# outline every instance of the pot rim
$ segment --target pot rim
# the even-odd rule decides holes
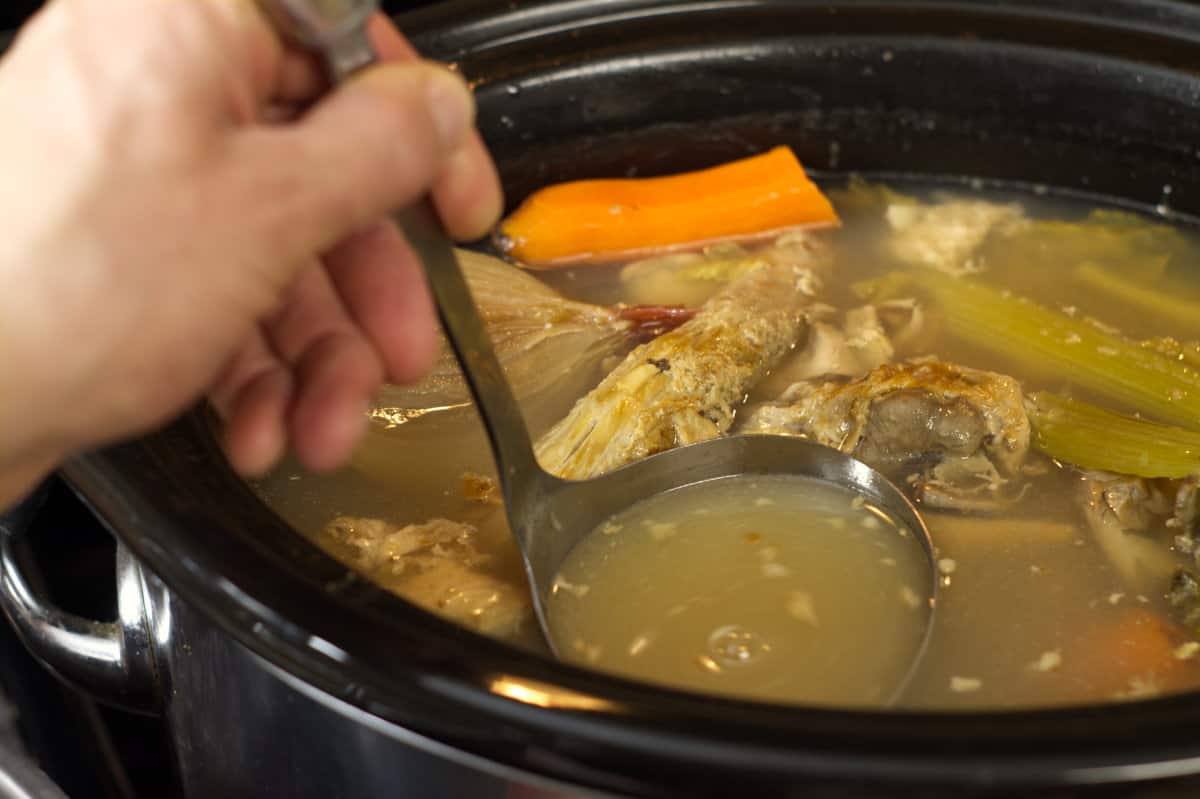
[[[1200,772],[1200,740],[1188,734],[1200,725],[1200,692],[1118,704],[994,712],[936,712],[799,709],[689,694],[599,674],[516,649],[444,621],[362,580],[298,534],[266,507],[228,467],[215,445],[204,410],[195,410],[170,427],[143,439],[77,457],[63,468],[64,475],[124,544],[176,594],[253,652],[310,685],[381,719],[479,756],[564,781],[624,792],[651,793],[690,781],[699,786],[717,774],[740,774],[739,784],[781,787],[799,778],[933,784],[1018,785],[1150,780]],[[1192,4],[1157,0],[982,0],[978,2],[723,0],[607,0],[600,15],[591,0],[541,0],[499,8],[490,0],[458,0],[408,15],[402,24],[427,54],[456,62],[469,52],[526,45],[578,25],[604,25],[661,15],[797,6],[867,14],[875,8],[915,15],[955,14],[1018,21],[1034,18],[1200,46],[1200,10]],[[197,464],[213,467],[191,475]]]

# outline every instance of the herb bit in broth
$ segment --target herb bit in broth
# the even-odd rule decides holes
[[[843,488],[807,478],[742,476],[690,485],[643,501],[612,519],[622,532],[606,536],[599,529],[581,541],[565,560],[546,604],[549,625],[566,658],[619,674],[714,693],[778,702],[853,705],[884,705],[898,692],[922,647],[931,613],[929,598],[933,577],[918,539],[880,510]]]
[[[681,194],[663,190],[673,183],[597,184],[545,195],[506,230],[513,258],[541,250],[537,272],[478,253],[464,255],[470,283],[527,417],[543,466],[563,477],[586,477],[688,441],[747,431],[803,436],[846,451],[888,473],[921,507],[937,551],[939,602],[925,652],[897,704],[918,708],[990,708],[1123,700],[1200,687],[1200,249],[1191,230],[1144,216],[1033,194],[886,186],[854,179],[822,200],[795,164],[781,173],[804,201],[779,206],[797,228],[779,234],[776,218],[755,217],[755,195],[776,191],[755,170],[788,156],[777,154],[733,169],[749,190],[701,209],[736,207],[736,243],[687,209],[692,189],[729,189],[716,171],[684,176]],[[902,680],[926,605],[913,540],[861,525],[863,507],[831,510],[761,481],[756,492],[730,482],[669,494],[670,511],[613,520],[571,555],[554,601],[557,623],[577,628],[569,658],[660,683],[786,702],[883,705]],[[336,557],[419,605],[502,639],[539,647],[520,563],[489,480],[494,478],[485,438],[453,360],[446,356],[431,377],[413,388],[386,387],[351,469],[322,477],[281,470],[257,486],[269,503]],[[670,241],[629,238],[631,213],[608,214],[613,196],[629,190]],[[586,232],[569,221],[582,208],[600,229]]]

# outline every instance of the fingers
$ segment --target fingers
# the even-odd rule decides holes
[[[343,466],[365,431],[370,398],[377,390],[382,380],[378,360],[362,344],[361,339],[351,335],[336,334],[316,341],[295,366],[296,379],[304,387],[291,415],[292,442],[295,453],[308,468],[314,471],[327,471]]]
[[[278,462],[286,452],[288,439],[286,418],[292,391],[291,375],[287,370],[280,368],[260,373],[241,386],[233,402],[232,409],[226,421],[224,433],[224,443],[227,456],[235,469],[244,476],[255,477],[263,475]]]
[[[269,239],[286,245],[292,265],[298,257],[327,250],[342,238],[430,191],[451,237],[472,240],[485,235],[500,214],[502,200],[496,170],[479,134],[473,130],[474,101],[468,86],[448,69],[418,60],[412,48],[386,19],[379,15],[371,20],[371,38],[388,64],[371,68],[326,96],[291,125],[249,130],[240,143],[243,152],[235,161],[255,166],[240,173],[258,207],[270,209],[263,221],[275,230]],[[278,70],[276,103],[285,105],[319,91],[316,64],[293,53],[284,57]],[[286,113],[271,118],[287,119]]]
[[[226,448],[235,467],[247,474],[259,473],[280,457],[288,444],[307,467],[321,471],[342,465],[365,429],[367,405],[384,379],[408,383],[427,371],[436,355],[435,313],[414,255],[386,215],[429,192],[451,236],[470,240],[485,235],[501,212],[501,196],[496,171],[480,136],[473,130],[474,100],[465,82],[443,68],[422,61],[386,18],[375,16],[369,34],[387,65],[375,66],[324,97],[295,120],[288,111],[317,97],[326,88],[319,62],[287,49],[280,53],[262,99],[276,110],[259,119],[287,124],[248,126],[237,137],[224,179],[240,185],[242,205],[256,210],[248,220],[257,232],[235,234],[249,262],[262,265],[283,305],[235,360],[212,394],[212,402],[226,420]],[[314,253],[326,253],[327,272],[312,260]]]
[[[277,102],[298,104],[310,102],[329,89],[329,83],[324,67],[318,58],[311,54],[289,49],[283,55],[278,65],[270,90],[263,99]]]
[[[475,240],[486,235],[497,222],[502,211],[503,199],[496,168],[478,132],[471,129],[462,146],[451,155],[432,188],[434,203],[451,237],[463,241]],[[376,14],[370,21],[368,32],[374,47],[382,60],[400,62],[417,60],[418,55],[410,43],[383,14]]]
[[[419,59],[419,54],[385,14],[378,12],[373,14],[368,23],[368,36],[376,52],[383,61],[395,62],[414,61]]]
[[[335,468],[346,460],[363,431],[368,403],[382,384],[384,367],[379,354],[347,310],[325,270],[314,261],[299,278],[283,310],[266,325],[272,347],[292,369],[294,385],[292,404],[287,417],[290,444],[306,467],[319,471]]]
[[[271,52],[261,58],[265,63],[256,70],[256,82],[260,102],[297,106],[311,103],[330,88],[325,65],[313,54],[289,46],[275,59],[270,59]],[[368,35],[382,61],[411,62],[419,60],[418,54],[384,14],[376,12],[368,24]]]
[[[363,229],[396,208],[408,205],[424,193],[442,171],[447,158],[459,147],[473,122],[474,104],[468,88],[458,78],[440,67],[417,63],[373,68],[328,96],[296,123],[283,127],[251,129],[235,144],[242,149],[231,162],[245,167],[228,177],[243,183],[247,206],[256,208],[261,237],[273,250],[262,259],[290,272],[298,260],[313,253],[325,252],[348,234]]]
[[[225,423],[223,434],[225,450],[231,463],[238,472],[246,476],[262,475],[281,458],[287,446],[286,420],[291,398],[292,386],[290,373],[268,345],[260,331],[256,330],[235,356],[210,393],[209,400]]]
[[[400,383],[412,382],[428,372],[437,354],[436,320],[433,305],[426,286],[423,272],[408,244],[393,224],[384,221],[340,243],[326,258],[327,267],[343,302],[380,357],[388,379]]]
[[[432,194],[435,206],[450,236],[458,241],[470,241],[484,237],[497,223],[503,208],[503,197],[496,168],[478,132],[472,130],[464,144],[449,158],[445,167],[434,183]]]
[[[323,266],[314,259],[302,272],[280,310],[240,350],[210,393],[210,401],[225,421],[224,446],[234,468],[248,477],[264,473],[282,457],[289,445],[303,464],[316,472],[336,468],[346,460],[364,430],[366,406],[381,384],[384,369],[379,355],[347,311]]]

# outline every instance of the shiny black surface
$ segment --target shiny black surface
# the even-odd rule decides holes
[[[165,710],[165,722],[178,756],[179,779],[183,797],[286,797],[290,799],[325,799],[329,797],[386,797],[398,799],[507,799],[510,781],[469,766],[451,752],[378,734],[349,706],[330,707],[324,694],[319,702],[292,687],[247,650],[184,603],[156,589],[156,582],[150,577],[151,593],[157,594],[150,611],[157,619],[170,618],[170,640],[159,650],[163,670],[171,675],[172,689]]]
[[[0,618],[0,692],[6,692],[16,711],[16,727],[21,743],[35,761],[72,799],[133,799],[140,796],[168,799],[179,795],[164,725],[161,720],[127,714],[102,705],[60,682],[31,657],[6,621]],[[68,487],[54,478],[13,512],[0,513],[0,528],[28,524],[28,534],[21,536],[25,556],[21,565],[28,579],[62,608],[97,619],[115,618],[117,601],[114,591],[114,541]]]
[[[0,32],[9,29],[15,29],[44,4],[44,0],[5,0],[0,5]],[[431,5],[431,0],[383,0],[381,4],[386,11],[391,14],[396,14]]]
[[[840,170],[905,170],[957,181],[962,174],[1115,195],[1152,206],[1169,186],[1172,207],[1193,214],[1200,208],[1200,79],[1200,13],[1192,5],[1161,2],[793,2],[750,0],[700,3],[611,1],[602,3],[450,3],[415,15],[408,28],[430,55],[454,59],[478,85],[481,125],[501,164],[510,203],[547,181],[592,175],[647,174],[696,166],[786,141],[811,166]],[[66,472],[127,545],[180,596],[252,650],[305,681],[373,715],[477,756],[586,785],[645,795],[921,795],[1005,794],[1071,796],[1084,786],[1106,782],[1102,795],[1128,795],[1126,784],[1200,774],[1200,695],[1058,711],[993,714],[884,714],[788,710],[658,690],[549,662],[454,628],[359,580],[287,528],[224,466],[199,412],[150,438],[79,459]],[[606,703],[610,710],[562,711],[516,702],[488,691],[497,677],[546,682]]]

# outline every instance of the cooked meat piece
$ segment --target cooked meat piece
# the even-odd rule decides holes
[[[1076,497],[1095,540],[1129,590],[1147,593],[1161,593],[1167,590],[1168,584],[1178,565],[1162,532],[1163,521],[1171,509],[1170,501],[1153,482],[1140,478],[1097,472],[1088,472],[1082,476]]]
[[[580,479],[595,476],[634,460],[676,446],[717,437],[729,429],[746,393],[795,345],[806,325],[803,311],[820,285],[820,276],[830,261],[824,240],[813,235],[791,236],[763,254],[761,263],[707,301],[690,321],[631,352],[594,390],[577,402],[569,414],[537,442],[536,455],[545,469],[565,478]]]
[[[1173,544],[1176,551],[1192,557],[1197,565],[1200,566],[1200,475],[1193,475],[1179,480],[1157,481],[1165,490],[1174,494],[1170,517],[1166,520],[1165,525],[1173,534]]]
[[[887,245],[894,256],[913,265],[930,267],[949,274],[958,275],[981,271],[983,266],[974,259],[975,253],[992,231],[1012,231],[1025,221],[1024,212],[1020,204],[1001,204],[983,201],[958,199],[930,204],[915,202],[894,202],[887,207],[885,216],[893,233]]]
[[[755,407],[747,416],[739,432],[793,435],[809,438],[852,454],[895,478],[908,477],[918,499],[935,506],[980,509],[1003,504],[1015,498],[1013,482],[1029,450],[1030,430],[1019,385],[1011,377],[928,359],[919,359],[896,365],[882,365],[858,380],[814,380],[794,384],[778,401]]]
[[[411,601],[444,617],[488,635],[501,638],[514,638],[531,618],[531,607],[527,590],[474,570],[454,560],[435,559],[401,586],[400,594]]]
[[[805,310],[809,320],[808,334],[803,347],[788,357],[758,386],[757,391],[766,395],[779,394],[798,381],[821,377],[858,377],[883,364],[891,362],[898,348],[910,348],[924,336],[925,320],[922,308],[914,298],[892,300],[875,305],[865,305],[845,312],[840,328],[836,322],[837,310],[828,305],[816,304]]]
[[[1172,517],[1166,524],[1170,527],[1175,528],[1179,533],[1194,536],[1197,530],[1197,526],[1200,521],[1200,476],[1193,475],[1177,482]]]
[[[351,548],[354,565],[367,572],[385,571],[393,575],[399,575],[421,563],[421,558],[434,557],[453,559],[472,567],[484,564],[489,557],[478,549],[476,528],[469,524],[438,518],[422,524],[398,525],[377,519],[344,516],[335,518],[326,525],[324,532],[335,541]]]
[[[1001,475],[992,461],[982,451],[966,457],[947,457],[929,467],[921,474],[910,477],[916,500],[929,507],[976,513],[996,513],[1009,509],[1023,497],[1028,484],[1023,482],[1012,483],[1010,478]]]
[[[1200,625],[1200,582],[1194,573],[1186,569],[1181,568],[1176,570],[1172,577],[1166,596],[1168,603],[1172,608],[1179,621],[1195,633]]]
[[[875,306],[881,325],[888,336],[895,352],[902,353],[915,350],[927,337],[928,327],[923,307],[915,298],[898,298],[879,303]]]
[[[326,524],[324,533],[350,551],[350,563],[370,578],[394,588],[400,596],[426,609],[484,633],[501,637],[513,637],[531,617],[531,606],[525,587],[511,584],[479,571],[491,558],[479,549],[477,529],[473,525],[439,518],[422,524],[396,525],[377,519],[339,517]]]
[[[471,502],[487,505],[499,506],[503,504],[500,486],[495,478],[474,472],[467,472],[462,475],[462,489],[464,498]]]
[[[890,361],[894,354],[894,350],[885,332],[876,308],[870,304],[849,310],[846,314],[844,330],[847,348],[856,358],[858,364],[867,365],[866,371]]]
[[[812,322],[803,350],[794,354],[770,379],[786,381],[785,385],[816,376],[828,375],[854,374],[847,371],[846,361],[849,357],[846,351],[845,334],[835,325],[825,321]]]
[[[847,311],[840,328],[833,320],[837,312],[830,306],[819,304],[808,307],[805,312],[808,319],[808,331],[803,347],[785,358],[778,367],[758,385],[757,391],[769,395],[778,394],[796,382],[820,376],[839,376],[856,377],[892,359],[893,353],[891,344],[880,322],[874,306],[865,306]]]

